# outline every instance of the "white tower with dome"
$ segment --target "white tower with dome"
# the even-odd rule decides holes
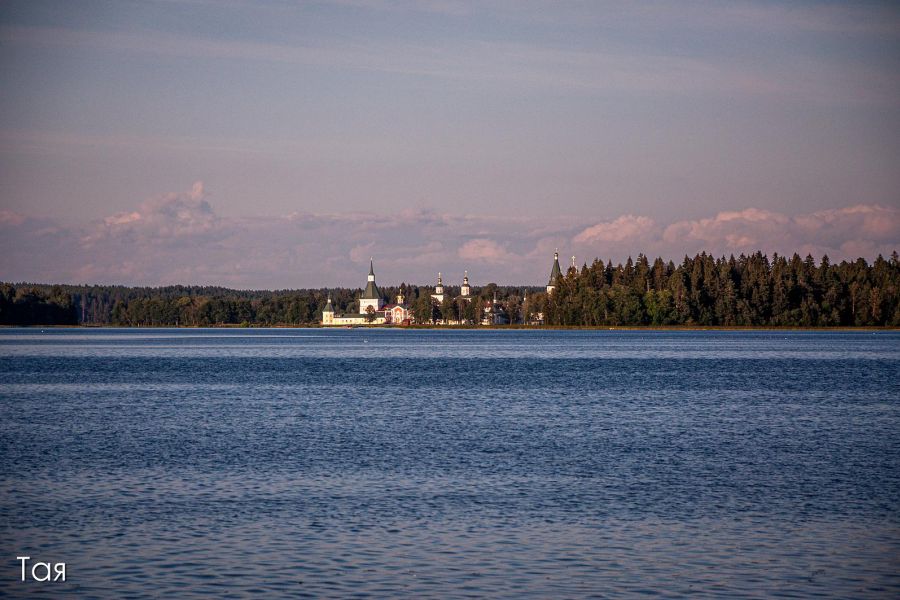
[[[465,271],[463,281],[461,288],[461,292],[460,296],[462,299],[467,301],[471,299],[471,290],[468,278],[467,271]]]

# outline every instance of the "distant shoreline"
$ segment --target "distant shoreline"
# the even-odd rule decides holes
[[[161,325],[157,326],[101,325],[0,325],[0,329],[176,329],[189,330],[212,329],[313,329],[336,330],[350,329],[373,330],[497,330],[501,331],[509,330],[564,331],[574,330],[595,331],[900,331],[900,327],[890,326],[826,326],[814,327],[792,326],[731,326],[683,325],[661,326],[657,325],[597,326],[552,326],[530,325],[411,325],[407,326],[385,325],[335,326],[324,326],[315,324],[295,325],[282,324],[245,326],[238,324],[228,324],[201,326],[183,326]]]

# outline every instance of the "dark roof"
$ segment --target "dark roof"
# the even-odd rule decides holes
[[[548,285],[556,285],[557,281],[561,276],[561,271],[558,259],[558,255],[556,255],[554,259],[554,263],[551,272],[549,280]]]
[[[374,281],[374,273],[373,262],[370,258],[370,270],[368,275],[371,279],[369,280],[361,298],[362,299],[379,299],[381,295]]]
[[[369,281],[360,299],[380,299],[381,295],[374,281]]]

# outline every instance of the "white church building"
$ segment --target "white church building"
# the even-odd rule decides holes
[[[370,258],[370,268],[366,287],[359,300],[359,313],[335,313],[330,295],[322,315],[322,325],[329,326],[400,324],[409,323],[411,317],[409,309],[405,304],[402,296],[398,295],[396,304],[385,304],[375,281],[374,267],[373,260]]]

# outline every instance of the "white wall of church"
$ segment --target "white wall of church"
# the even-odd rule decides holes
[[[360,314],[366,314],[369,306],[373,307],[373,310],[377,311],[381,309],[383,305],[383,300],[379,298],[377,299],[360,299]]]

